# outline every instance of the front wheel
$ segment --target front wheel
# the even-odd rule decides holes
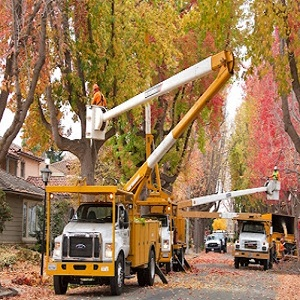
[[[55,294],[60,295],[66,294],[66,293],[68,286],[68,277],[64,276],[54,275],[53,281],[54,283],[54,288]]]
[[[154,285],[155,273],[155,254],[154,250],[151,249],[149,253],[149,259],[148,266],[145,270],[145,284],[149,286],[153,286]]]
[[[114,295],[119,295],[122,293],[124,282],[124,262],[123,255],[121,254],[119,254],[117,259],[115,263],[115,276],[110,278],[111,294]]]

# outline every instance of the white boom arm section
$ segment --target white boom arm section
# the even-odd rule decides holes
[[[176,88],[196,79],[201,78],[210,73],[220,68],[223,64],[227,62],[226,58],[230,52],[223,51],[218,54],[209,57],[186,69],[162,82],[137,95],[123,103],[109,110],[107,110],[103,107],[88,105],[86,107],[86,138],[103,140],[105,139],[106,127],[108,121],[131,109],[147,103],[154,98],[167,93],[175,89]]]
[[[226,83],[233,73],[234,60],[232,52],[225,51],[211,58],[212,62],[212,70],[220,70],[216,78],[207,89],[195,103],[188,112],[150,155],[145,162],[126,184],[124,187],[125,190],[130,192],[134,191],[137,187],[141,187],[143,186],[142,182],[147,178],[155,166],[170,149],[178,139],[199,114],[203,108],[207,103]]]
[[[242,190],[228,192],[215,194],[201,197],[194,198],[190,200],[179,202],[178,206],[179,208],[190,207],[201,205],[232,198],[256,193],[265,192],[267,193],[267,199],[270,200],[279,200],[279,198],[280,182],[275,180],[271,180],[266,182],[265,186],[261,187]]]

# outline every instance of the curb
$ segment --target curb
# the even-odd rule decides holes
[[[10,288],[5,288],[0,286],[0,299],[4,298],[5,297],[9,297],[18,295],[18,294],[17,290]]]

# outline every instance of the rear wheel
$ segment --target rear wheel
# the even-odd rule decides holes
[[[145,269],[138,269],[137,272],[137,277],[139,286],[144,287],[146,285],[145,276]]]
[[[165,264],[166,274],[170,273],[172,271],[172,267],[173,263],[172,262],[172,257],[170,261],[170,262]]]
[[[60,295],[65,294],[67,290],[68,286],[68,277],[64,276],[54,275],[53,282],[54,280],[54,288],[55,294]]]
[[[151,286],[153,286],[155,277],[155,254],[154,250],[151,249],[149,253],[149,259],[148,266],[145,270],[145,281],[146,285]]]
[[[238,257],[235,257],[234,260],[234,265],[236,269],[239,269],[239,264],[240,262]]]
[[[124,262],[123,255],[121,254],[119,254],[117,259],[115,263],[115,276],[110,278],[111,294],[114,295],[119,295],[122,293],[124,282]]]
[[[181,248],[180,249],[176,251],[176,255],[177,257],[174,262],[173,265],[173,271],[175,272],[179,272],[183,269],[184,263],[184,250],[185,249]]]
[[[263,268],[264,270],[268,270],[269,264],[269,259],[267,259],[263,261]]]

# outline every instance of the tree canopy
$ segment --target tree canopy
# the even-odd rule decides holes
[[[3,12],[8,11],[16,24],[22,16],[25,24],[32,22],[37,30],[41,30],[40,22],[45,22],[45,32],[34,32],[28,41],[30,47],[36,46],[37,50],[31,53],[35,60],[40,52],[43,56],[42,68],[37,76],[39,84],[35,86],[28,81],[24,87],[23,96],[28,91],[29,87],[33,89],[30,105],[22,110],[27,116],[23,131],[24,145],[39,155],[51,147],[55,150],[69,151],[79,158],[81,165],[81,172],[90,184],[94,182],[94,169],[99,150],[106,141],[88,141],[85,137],[85,105],[91,101],[91,86],[97,82],[102,92],[108,100],[108,109],[118,104],[206,57],[223,49],[231,44],[231,31],[235,30],[239,12],[233,9],[229,18],[223,18],[224,5],[216,2],[217,20],[221,27],[209,26],[212,12],[207,5],[202,7],[194,1],[182,3],[177,1],[109,1],[101,2],[93,0],[81,1],[65,1],[41,1],[33,7],[44,11],[43,19],[32,20],[33,14],[30,10],[23,16],[22,1],[7,1],[7,5],[2,6]],[[145,160],[144,151],[143,126],[144,118],[143,108],[138,108],[127,113],[110,123],[106,138],[111,146],[113,158],[121,169],[125,180],[129,178],[140,164]],[[185,113],[190,106],[205,89],[212,77],[198,82],[189,84],[167,95],[160,97],[152,103],[152,125],[155,142],[159,143]],[[191,139],[192,130],[189,129],[176,146],[163,159],[165,181],[170,186],[179,172],[187,150],[193,145],[193,141],[198,141],[198,145],[204,149],[206,136],[210,132],[203,129],[203,125],[210,123],[211,130],[218,131],[218,124],[223,121],[222,108],[225,99],[219,95],[203,112],[196,129],[198,133],[196,138]],[[16,29],[8,22],[2,24],[6,29],[7,41],[10,36],[17,35]],[[70,119],[79,124],[81,131],[80,135],[72,139],[73,127]],[[19,18],[10,9],[17,3],[21,9]],[[43,37],[44,47],[38,47],[35,38]],[[14,98],[16,94],[13,90],[6,96]],[[7,132],[11,139],[3,138],[9,142],[15,136]]]
[[[24,145],[38,155],[51,148],[55,151],[69,151],[79,158],[82,176],[86,177],[89,184],[94,182],[96,164],[96,174],[108,179],[107,172],[113,163],[116,174],[122,182],[128,180],[145,159],[144,124],[144,107],[134,109],[110,122],[104,141],[90,141],[85,138],[86,122],[85,118],[86,106],[91,101],[93,84],[97,82],[108,101],[108,110],[139,93],[210,55],[225,49],[235,49],[237,64],[237,72],[244,60],[251,60],[251,67],[247,69],[247,99],[236,121],[236,130],[231,152],[232,181],[238,189],[261,183],[261,179],[276,162],[280,167],[297,174],[296,167],[292,167],[293,147],[300,151],[299,134],[299,113],[297,105],[300,95],[298,74],[299,30],[299,5],[293,1],[242,1],[114,1],[79,0],[45,1],[8,0],[0,4],[1,44],[0,56],[3,62],[1,69],[3,77],[0,99],[0,121],[6,108],[10,108],[15,113],[13,122],[0,141],[0,161],[4,159],[9,146],[23,125]],[[225,96],[219,93],[210,103],[177,143],[163,158],[160,165],[165,186],[171,189],[179,173],[197,169],[187,165],[191,158],[201,160],[199,174],[195,177],[192,189],[194,195],[213,191],[218,180],[227,176],[219,170],[224,165],[226,130],[221,125],[224,121],[223,107],[225,102]],[[152,118],[151,123],[155,144],[158,145],[187,111],[196,98],[203,93],[214,77],[209,77],[186,85],[166,95],[161,96],[151,103]],[[289,163],[282,157],[287,145],[289,150]],[[80,131],[74,139],[74,121]],[[283,129],[289,134],[290,140],[283,134]],[[107,168],[102,172],[100,167],[106,164]]]

